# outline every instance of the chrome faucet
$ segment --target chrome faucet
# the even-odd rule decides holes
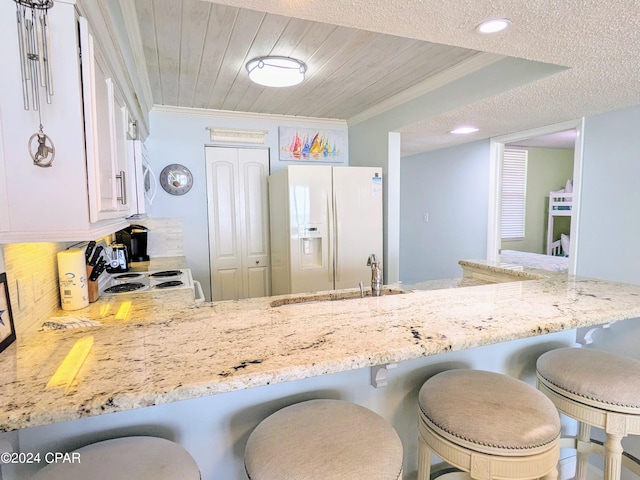
[[[382,270],[378,261],[375,254],[371,254],[368,259],[367,266],[370,266],[372,273],[371,280],[372,296],[381,296],[382,278]]]

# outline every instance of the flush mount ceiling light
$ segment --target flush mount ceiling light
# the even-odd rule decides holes
[[[479,129],[475,127],[469,126],[462,126],[452,130],[450,133],[457,134],[468,134],[473,133],[479,131]]]
[[[511,21],[507,19],[503,18],[495,19],[488,20],[478,25],[475,30],[479,33],[487,34],[496,33],[503,30],[507,28],[511,25]]]
[[[293,58],[276,56],[267,56],[265,57],[260,57],[250,60],[246,65],[249,77],[252,81],[263,86],[276,87],[285,87],[297,85],[303,81],[307,67],[303,62]]]

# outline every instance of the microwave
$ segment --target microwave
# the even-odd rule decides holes
[[[132,215],[144,215],[149,213],[157,192],[158,185],[157,178],[150,165],[146,148],[143,142],[139,140],[128,140],[129,146],[129,158],[133,160],[133,171],[135,175],[135,182],[130,182],[131,186],[131,198],[135,200],[132,203]]]

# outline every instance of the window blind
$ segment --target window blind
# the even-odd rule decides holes
[[[523,149],[505,148],[504,152],[502,173],[501,230],[501,236],[503,241],[509,241],[524,240],[525,236],[525,218],[526,196],[527,170],[527,161],[528,151]]]

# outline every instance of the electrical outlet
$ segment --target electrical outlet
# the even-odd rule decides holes
[[[32,302],[33,298],[33,293],[32,286],[31,277],[21,277],[16,280],[17,294],[18,300],[18,309],[21,310],[27,306]]]
[[[423,223],[428,223],[429,219],[429,215],[428,213],[424,213],[423,216]]]
[[[45,285],[46,283],[41,275],[35,274],[32,276],[33,294],[34,302],[38,302],[45,294],[46,287]]]

